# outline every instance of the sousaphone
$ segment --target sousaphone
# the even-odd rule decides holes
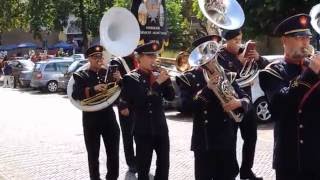
[[[140,36],[140,28],[136,18],[130,11],[124,8],[118,7],[111,7],[104,15],[100,23],[100,41],[101,45],[105,47],[107,52],[104,52],[104,54],[110,54],[117,57],[123,57],[131,54],[137,46],[139,42]],[[107,107],[113,103],[119,96],[121,91],[120,87],[116,84],[114,84],[107,89],[106,92],[102,92],[94,96],[84,100],[80,101],[73,99],[72,96],[74,81],[72,76],[68,84],[67,93],[71,103],[79,109],[83,111],[98,111]],[[89,68],[89,62],[77,70],[78,71],[85,70]]]
[[[313,6],[310,12],[311,22],[311,24],[315,31],[319,34],[320,34],[320,4],[316,4],[318,5]]]
[[[243,24],[245,19],[244,13],[241,7],[237,1],[235,0],[198,0],[198,2],[200,9],[206,18],[217,26],[223,29],[224,29],[232,30],[240,28]]]

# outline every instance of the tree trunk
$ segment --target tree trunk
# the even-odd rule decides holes
[[[84,1],[83,3],[84,0],[80,0],[79,3],[80,1],[79,8],[80,12],[81,24],[81,28],[83,39],[83,52],[86,51],[86,50],[88,47],[87,29],[86,18],[84,10],[84,3],[83,5]]]

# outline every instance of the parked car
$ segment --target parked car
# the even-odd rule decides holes
[[[70,56],[74,61],[80,60],[84,60],[85,58],[84,54],[74,54]]]
[[[20,87],[29,87],[30,85],[32,75],[33,67],[34,69],[34,64],[32,61],[25,59],[17,59],[15,60],[10,60],[9,63],[13,70],[13,75],[15,79],[16,83],[20,83]]]
[[[30,86],[41,90],[45,90],[49,92],[55,92],[58,90],[59,84],[60,83],[59,78],[63,77],[64,73],[67,71],[68,67],[72,64],[73,60],[53,59],[52,59],[48,61],[41,61],[36,63],[32,74],[32,78]]]
[[[258,122],[262,123],[266,123],[271,121],[271,113],[269,107],[269,103],[263,91],[260,86],[258,75],[258,73],[256,77],[253,81],[251,88],[252,100],[255,110],[255,115]],[[266,59],[270,62],[279,59],[283,57],[283,55],[266,55],[261,57],[267,58]]]
[[[76,70],[88,62],[88,60],[86,59],[81,59],[83,60],[78,60],[73,62],[68,68],[68,69],[64,74],[63,76],[59,78],[59,82],[61,82],[57,85],[60,87],[57,87],[63,90],[63,91],[67,91],[67,89],[68,83],[73,73],[77,71]]]

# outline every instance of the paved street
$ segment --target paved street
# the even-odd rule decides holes
[[[81,116],[81,112],[70,103],[66,95],[41,93],[37,91],[12,89],[0,87],[0,107],[1,111],[0,122],[0,180],[41,180],[46,179],[69,180],[84,180],[88,179],[87,157],[83,139]],[[170,180],[190,180],[194,179],[193,166],[193,154],[190,150],[190,143],[192,127],[192,122],[190,118],[182,118],[177,116],[177,112],[166,112],[170,133]],[[273,142],[271,125],[260,125],[259,130],[254,170],[259,176],[263,176],[265,180],[270,180],[274,179],[274,172],[271,167]],[[119,180],[135,180],[134,175],[128,173],[123,151],[122,142],[120,142],[120,175]],[[106,160],[103,146],[102,146],[100,158],[101,168],[101,175],[104,176],[106,171],[105,164]],[[154,156],[151,171],[153,175],[155,168],[155,156]],[[238,158],[242,142],[240,139],[238,142]]]

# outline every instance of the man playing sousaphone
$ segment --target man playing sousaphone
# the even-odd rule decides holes
[[[238,96],[227,96],[230,100],[226,103],[222,103],[219,98],[222,94],[218,95],[215,90],[220,84],[220,78],[224,75],[219,73],[216,68],[216,54],[209,56],[200,50],[198,51],[202,53],[193,55],[196,50],[204,43],[209,42],[217,47],[218,47],[217,41],[221,40],[221,37],[214,35],[203,37],[195,41],[192,45],[196,47],[189,59],[189,63],[196,68],[186,73],[189,83],[186,87],[190,94],[192,99],[193,121],[193,127],[191,149],[194,153],[195,178],[197,180],[208,180],[213,179],[234,180],[238,173],[238,169],[236,157],[236,148],[234,143],[236,136],[234,131],[235,121],[227,112],[231,111],[246,112],[250,106],[250,101],[247,95],[239,87],[235,80],[231,85]]]
[[[100,136],[102,136],[106,150],[107,160],[107,172],[106,179],[111,180],[117,180],[119,173],[119,149],[120,131],[116,119],[116,117],[111,105],[103,109],[92,112],[87,112],[83,111],[82,117],[84,134],[85,143],[88,155],[88,159],[90,178],[92,180],[100,180],[99,165]],[[88,58],[90,65],[89,69],[80,71],[73,74],[74,82],[72,97],[76,100],[83,100],[106,90],[107,86],[106,78],[108,71],[102,66],[104,66],[103,62],[104,60],[102,52],[104,51],[104,46],[96,45],[91,47],[86,51],[85,56]],[[113,72],[113,78],[117,81],[119,81],[121,77],[119,71]]]

